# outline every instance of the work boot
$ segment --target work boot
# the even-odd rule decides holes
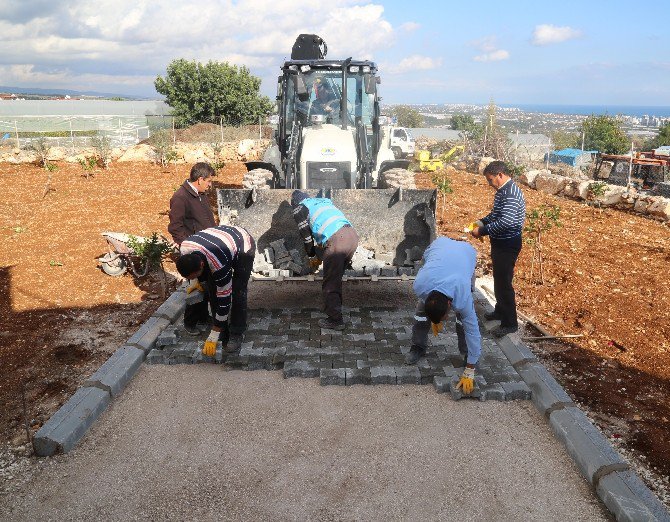
[[[501,318],[495,310],[493,311],[484,313],[484,317],[487,321],[496,320],[500,320]]]
[[[190,326],[185,324],[184,327],[184,331],[189,335],[196,336],[200,335],[201,331],[198,327],[198,324]]]
[[[503,337],[508,334],[516,332],[519,328],[516,326],[503,326],[501,325],[492,330],[491,332],[493,336],[499,338]]]
[[[241,346],[244,340],[244,334],[237,334],[231,333],[228,342],[224,347],[224,349],[227,353],[231,353],[238,352],[241,348]]]
[[[426,352],[426,348],[421,348],[417,346],[412,346],[409,352],[406,354],[405,359],[406,364],[411,365],[415,364],[424,356]]]
[[[318,321],[318,326],[324,329],[338,330],[342,330],[346,327],[343,322],[339,322],[339,323],[334,321],[329,318],[323,318]]]

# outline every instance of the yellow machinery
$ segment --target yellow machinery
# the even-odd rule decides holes
[[[427,150],[423,150],[417,151],[416,156],[419,161],[419,166],[421,171],[426,171],[433,172],[444,168],[444,164],[449,162],[452,156],[462,153],[464,149],[464,145],[455,145],[448,152],[435,158],[431,158],[431,153]]]

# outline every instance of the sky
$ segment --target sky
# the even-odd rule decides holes
[[[497,104],[670,105],[670,33],[667,22],[667,0],[639,0],[633,3],[616,0],[562,1],[524,0],[455,2],[444,0],[409,1],[301,0],[97,0],[0,0],[0,85],[94,91],[159,98],[152,84],[157,76],[164,75],[168,64],[177,57],[204,62],[212,60],[247,66],[254,75],[262,79],[261,92],[273,98],[280,67],[299,33],[319,34],[327,43],[329,59],[368,59],[377,62],[382,79],[379,90],[385,104],[456,103],[486,104],[493,98]]]

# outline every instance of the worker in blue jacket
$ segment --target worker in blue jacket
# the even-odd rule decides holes
[[[345,328],[342,315],[342,279],[346,267],[350,262],[358,245],[358,235],[343,213],[327,198],[311,198],[305,193],[296,189],[292,194],[291,201],[293,215],[304,243],[305,250],[310,259],[310,266],[316,267],[323,261],[323,276],[322,289],[325,313],[329,317],[319,320],[319,327],[340,330]]]
[[[459,352],[465,355],[464,371],[458,384],[465,394],[471,393],[474,388],[475,367],[481,354],[481,338],[472,293],[474,284],[476,260],[476,251],[470,244],[445,237],[438,237],[424,252],[424,264],[417,274],[413,287],[414,291],[418,298],[412,331],[412,346],[406,357],[407,364],[415,364],[426,352],[428,336],[432,324],[433,333],[437,336],[452,307],[456,316],[456,328]]]

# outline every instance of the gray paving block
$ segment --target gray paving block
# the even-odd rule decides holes
[[[165,364],[165,355],[163,351],[158,349],[152,349],[146,357],[145,363],[150,365],[157,364]]]
[[[75,393],[38,431],[33,440],[35,451],[38,456],[49,456],[59,453],[66,453],[71,450],[97,418],[105,409],[111,401],[110,393],[98,388],[91,387],[79,388]]]
[[[359,384],[367,385],[371,384],[371,376],[369,368],[345,368],[345,380],[347,386]]]
[[[593,485],[595,473],[605,466],[618,465],[627,465],[620,455],[616,452],[598,429],[594,426],[580,409],[575,407],[569,407],[554,411],[550,414],[549,422],[553,432],[562,443],[579,468],[583,476]]]
[[[598,483],[596,490],[598,495],[618,521],[636,522],[642,520],[665,522],[670,522],[670,514],[657,497],[646,486],[634,472],[628,471],[616,471],[603,476]]]
[[[433,380],[434,385],[437,393],[446,393],[450,391],[451,376],[435,376]]]
[[[501,384],[496,383],[494,384],[487,384],[486,386],[482,386],[480,400],[484,401],[486,400],[501,401],[505,401],[505,391]]]
[[[126,342],[125,344],[137,347],[144,350],[145,354],[155,347],[156,340],[165,327],[170,326],[170,321],[164,318],[150,317]]]
[[[421,384],[421,373],[419,369],[415,366],[396,366],[396,372],[397,384]]]
[[[176,345],[179,340],[179,335],[176,327],[167,327],[160,333],[156,340],[156,346],[159,347]]]
[[[320,385],[337,385],[344,386],[346,383],[345,368],[330,369],[322,368],[319,375],[320,377]]]
[[[186,305],[194,305],[203,301],[204,301],[204,292],[199,291],[195,290],[190,293],[191,294],[186,294],[184,300]]]
[[[296,361],[288,361],[284,364],[283,373],[284,378],[294,377],[311,378],[319,377],[321,368],[315,363],[302,360],[298,360]]]
[[[110,393],[112,397],[116,397],[122,392],[126,385],[133,377],[145,358],[145,354],[143,350],[129,346],[123,346],[115,351],[103,365],[90,377],[85,381],[84,386],[99,388]]]
[[[505,392],[505,400],[527,400],[531,399],[532,394],[530,389],[525,382],[503,382],[499,384],[501,385]]]
[[[396,371],[395,367],[391,366],[383,365],[379,365],[375,366],[370,366],[371,384],[397,384]]]
[[[562,387],[545,368],[540,362],[535,363],[529,363],[519,367],[518,372],[532,392],[532,400],[537,409],[544,414],[552,407],[560,404],[565,405],[573,405],[572,400]]]
[[[154,317],[158,317],[167,319],[171,322],[174,322],[184,311],[186,303],[186,293],[183,291],[174,291],[161,305],[152,315]]]

